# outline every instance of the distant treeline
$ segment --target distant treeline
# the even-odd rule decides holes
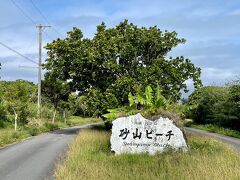
[[[201,88],[197,90],[189,96],[188,107],[189,110],[187,114],[188,117],[193,119],[195,123],[202,124],[213,124],[224,127],[240,130],[240,80],[238,80],[224,87],[216,86],[209,86]]]

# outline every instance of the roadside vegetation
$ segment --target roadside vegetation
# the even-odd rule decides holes
[[[191,121],[188,121],[184,123],[185,126],[207,131],[220,134],[233,137],[240,138],[240,131],[235,130],[227,128],[222,127],[217,125],[211,124],[203,124],[205,125],[199,124],[195,124]]]
[[[10,125],[5,126],[5,128],[0,128],[0,147],[3,147],[7,145],[12,143],[21,141],[29,137],[38,135],[39,134],[49,132],[57,129],[69,127],[76,125],[93,124],[91,123],[101,122],[102,120],[98,118],[84,118],[77,116],[72,116],[68,119],[67,123],[65,123],[62,121],[58,121],[54,124],[51,123],[46,121],[44,124],[41,119],[41,124],[35,125],[20,126],[16,132],[12,127],[14,126]]]
[[[191,150],[187,153],[177,152],[167,152],[153,156],[145,154],[129,154],[115,155],[110,150],[110,143],[109,141],[111,133],[103,130],[86,130],[81,132],[70,147],[65,162],[61,165],[59,165],[55,173],[56,180],[61,180],[66,179],[70,180],[83,179],[161,179],[184,179],[189,180],[194,179],[198,180],[207,179],[238,179],[240,176],[239,165],[240,167],[240,154],[226,145],[215,140],[199,136],[188,135],[188,142]]]
[[[186,125],[197,128],[226,135],[240,138],[240,79],[238,79],[225,86],[220,87],[218,86],[212,86],[204,87],[200,88],[192,93],[189,97],[188,101],[186,105],[185,117],[193,120],[193,122],[187,122]]]
[[[185,39],[179,38],[176,32],[163,31],[157,27],[139,27],[125,20],[114,27],[108,28],[103,22],[98,26],[93,38],[84,38],[83,34],[80,29],[74,27],[63,39],[57,39],[49,43],[45,47],[47,51],[47,58],[43,66],[46,70],[45,77],[42,83],[42,102],[41,115],[37,110],[37,86],[30,82],[19,80],[12,82],[0,81],[0,146],[61,127],[66,127],[77,124],[95,122],[101,119],[105,122],[105,127],[98,127],[99,131],[93,130],[82,132],[71,146],[65,163],[59,166],[56,172],[56,179],[170,179],[238,179],[240,175],[239,169],[240,163],[240,157],[238,153],[223,144],[211,139],[195,136],[188,136],[190,148],[189,153],[173,152],[166,152],[152,157],[146,154],[136,155],[124,154],[116,157],[110,150],[109,138],[111,133],[106,130],[111,129],[111,122],[119,117],[140,113],[145,117],[153,120],[161,116],[171,118],[178,127],[183,126],[183,120],[187,118],[192,119],[196,127],[218,127],[232,129],[219,131],[227,131],[232,133],[240,130],[240,79],[224,87],[203,87],[200,79],[201,69],[197,67],[188,59],[182,56],[168,58],[168,54],[174,47],[185,43]],[[187,100],[181,100],[182,91],[188,92],[187,81],[192,80],[195,90]]]
[[[41,133],[52,131],[59,128],[67,127],[80,124],[85,124],[92,123],[100,121],[100,119],[95,117],[84,117],[76,116],[74,110],[70,110],[66,97],[64,89],[56,96],[53,92],[56,93],[60,89],[57,85],[52,89],[52,94],[55,98],[48,98],[47,94],[48,90],[48,86],[43,85],[43,93],[41,113],[41,118],[38,112],[37,105],[37,89],[36,85],[30,82],[22,80],[18,80],[16,81],[0,81],[0,147],[16,142],[20,141],[30,136],[35,136]],[[65,96],[61,95],[63,93]]]
[[[69,124],[69,117],[73,115],[75,116],[101,118],[105,121],[106,125],[111,129],[111,122],[114,116],[109,118],[105,115],[112,112],[128,113],[147,112],[143,115],[158,115],[166,114],[171,115],[171,111],[174,111],[181,96],[181,90],[188,91],[186,80],[193,79],[195,89],[201,87],[200,72],[202,71],[197,67],[188,59],[182,56],[176,57],[169,57],[165,56],[175,47],[185,43],[185,39],[179,38],[176,32],[162,31],[157,26],[146,28],[137,26],[125,20],[114,27],[108,29],[104,22],[97,26],[97,31],[92,39],[84,38],[80,29],[74,27],[71,31],[67,33],[66,38],[54,40],[46,45],[47,55],[46,61],[43,65],[46,71],[44,80],[42,82],[42,102],[41,113],[38,112],[37,103],[37,86],[33,83],[22,80],[17,80],[13,82],[7,81],[0,81],[0,131],[5,132],[7,128],[15,131],[14,136],[16,140],[20,139],[27,134],[37,134],[53,128],[62,127],[59,123]],[[23,134],[23,136],[17,134]]]

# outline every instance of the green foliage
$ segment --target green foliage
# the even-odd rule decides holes
[[[239,138],[240,138],[240,131],[234,130],[227,128],[222,127],[214,124],[205,124],[203,125],[191,123],[191,121],[186,122],[188,123],[184,123],[185,126],[192,127],[194,128],[203,130],[215,133],[222,134],[228,136]]]
[[[162,108],[167,108],[167,107],[169,103],[166,99],[162,94],[162,90],[161,90],[159,85],[158,84],[156,90],[155,94],[155,98],[154,105],[156,108],[164,107]]]
[[[135,105],[135,97],[133,96],[131,92],[130,92],[128,96],[129,106],[132,107]]]
[[[60,80],[53,76],[49,73],[46,73],[45,75],[45,79],[46,80],[42,81],[42,91],[43,95],[49,99],[53,105],[55,109],[57,109],[62,101],[67,101],[70,92],[69,85],[63,81]]]
[[[240,94],[239,92],[240,88],[240,84],[236,83],[235,84],[231,84],[227,87],[216,87],[212,86],[206,87],[199,89],[193,93],[189,96],[189,100],[187,104],[188,106],[188,111],[187,116],[193,119],[195,123],[206,124],[215,124],[219,126],[227,127],[235,129],[240,130],[240,115],[239,100]]]
[[[42,95],[49,99],[54,108],[54,109],[52,121],[54,124],[57,111],[58,108],[66,108],[68,103],[67,102],[69,95],[71,91],[70,90],[69,84],[66,83],[66,82],[56,78],[54,75],[48,72],[45,75],[45,79],[46,80],[42,81]]]
[[[13,125],[8,123],[10,122],[4,122],[5,124],[3,129],[0,129],[0,147],[4,146],[11,143],[23,140],[28,137],[31,136],[35,136],[41,133],[46,132],[52,131],[60,128],[67,127],[74,125],[78,125],[89,124],[97,122],[99,122],[102,120],[95,118],[85,118],[73,116],[72,116],[68,118],[67,124],[59,121],[58,122],[54,124],[47,122],[47,120],[39,119],[31,120],[27,125],[23,126],[19,126],[19,127],[18,131],[14,131],[11,127]]]
[[[145,91],[143,92],[140,91],[136,93],[136,96],[133,96],[130,92],[128,96],[129,106],[132,107],[137,107],[139,110],[139,106],[146,108],[144,109],[155,108],[162,108],[166,109],[167,107],[170,103],[170,101],[166,100],[166,98],[160,93],[162,92],[158,84],[155,90],[155,94],[153,91],[153,90],[149,84],[145,89]]]
[[[128,96],[130,92],[136,96],[135,103],[146,104],[152,106],[151,90],[147,88],[147,98],[143,98],[142,94],[137,94],[136,86],[140,86],[147,87],[150,83],[153,90],[159,84],[162,89],[162,95],[168,99],[171,96],[173,101],[177,101],[181,95],[180,90],[187,91],[186,80],[193,79],[195,88],[201,86],[201,81],[199,80],[200,72],[200,68],[195,67],[190,60],[180,57],[167,59],[166,56],[174,47],[185,42],[185,40],[177,37],[176,31],[170,32],[161,30],[155,26],[147,28],[143,27],[138,27],[126,20],[121,22],[115,27],[108,29],[104,23],[97,26],[97,31],[92,39],[84,38],[80,29],[75,28],[68,33],[66,39],[58,39],[46,45],[48,55],[45,66],[49,73],[57,79],[68,82],[72,92],[78,91],[80,96],[87,96],[92,100],[88,100],[88,105],[92,110],[87,114],[100,114],[107,110],[107,107],[116,102],[121,106],[128,104]],[[100,105],[99,104],[106,92],[109,100],[103,101],[111,104]],[[88,95],[93,93],[93,98]],[[164,103],[159,101],[159,106]],[[97,93],[99,97],[94,96]],[[110,101],[112,97],[113,101]]]
[[[106,113],[106,110],[110,108],[114,108],[118,106],[118,103],[116,98],[113,94],[103,93],[102,93],[100,89],[91,89],[88,94],[87,97],[87,107],[88,113],[91,117],[91,115],[95,116],[99,116],[102,114]]]
[[[207,123],[211,121],[213,119],[214,113],[218,105],[226,100],[227,96],[228,93],[227,88],[223,87],[211,86],[207,86],[209,87],[204,87],[200,89],[197,90],[189,96],[189,100],[188,104],[190,111],[190,115],[188,115],[196,121],[194,122],[201,123]]]
[[[153,91],[151,87],[151,86],[148,85],[145,90],[145,95],[144,93],[145,97],[145,101],[146,105],[147,106],[151,107],[153,104]]]
[[[3,103],[3,99],[2,95],[3,93],[1,89],[0,90],[0,128],[2,123],[3,125],[3,121],[6,120],[6,116],[7,112],[6,113],[6,108]]]
[[[135,108],[129,107],[130,106],[126,106],[122,107],[113,109],[108,109],[106,114],[103,115],[104,121],[106,122],[110,122],[111,124],[111,120],[112,121],[119,117],[123,117],[138,114],[136,113],[140,113],[140,111]]]
[[[12,133],[12,137],[13,139],[17,139],[20,138],[21,134],[20,136],[20,133],[15,131],[15,132]]]
[[[40,132],[39,128],[35,127],[32,127],[28,129],[28,133],[32,136],[35,136],[39,134]]]
[[[45,123],[44,126],[50,131],[51,131],[55,130],[59,128],[58,124],[49,123]]]
[[[70,108],[70,109],[72,113],[72,114],[77,115],[81,115],[86,116],[87,110],[87,96],[78,96],[77,94],[73,93],[71,94],[70,95],[68,100]]]
[[[4,111],[1,114],[7,113],[11,115],[17,114],[18,116],[18,121],[22,124],[26,124],[28,120],[28,118],[30,114],[29,107],[29,103],[33,102],[35,100],[36,94],[35,95],[36,90],[36,86],[32,83],[22,80],[17,80],[13,82],[1,81],[0,84],[0,100],[0,111]],[[1,110],[1,109],[5,109],[6,110]]]

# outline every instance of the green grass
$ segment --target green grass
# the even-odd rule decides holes
[[[4,146],[12,143],[21,141],[31,136],[35,136],[39,134],[55,130],[56,129],[68,127],[76,125],[81,125],[93,123],[97,122],[101,122],[101,119],[97,118],[84,118],[75,116],[71,116],[68,120],[67,123],[61,122],[63,121],[58,121],[54,124],[52,124],[45,121],[47,120],[42,120],[43,122],[38,125],[34,125],[22,126],[18,127],[18,131],[14,131],[14,129],[13,125],[9,125],[4,128],[0,128],[0,147],[2,147]]]
[[[85,130],[80,133],[70,147],[66,159],[62,164],[58,166],[55,172],[55,176],[57,180],[97,179],[102,180],[109,179],[120,180],[124,179],[155,180],[163,179],[164,180],[190,180],[194,179],[199,180],[212,179],[210,180],[236,179],[240,179],[240,173],[239,169],[240,165],[240,154],[227,146],[226,145],[215,140],[199,136],[188,135],[190,150],[188,153],[178,152],[167,152],[153,156],[145,154],[130,154],[114,155],[114,153],[110,152],[110,142],[109,144],[110,133],[102,130]]]
[[[8,144],[14,143],[15,142],[20,141],[28,137],[29,137],[29,135],[28,131],[24,130],[18,131],[16,132],[12,129],[0,129],[0,147],[4,146]]]
[[[68,126],[81,125],[92,123],[99,122],[103,121],[99,118],[85,117],[85,118],[77,116],[72,116],[68,119],[67,124]]]
[[[233,137],[240,138],[240,131],[230,129],[221,127],[216,125],[210,124],[201,125],[199,124],[193,124],[193,122],[191,121],[187,121],[186,123],[185,121],[185,126],[194,128],[207,131],[220,134]]]

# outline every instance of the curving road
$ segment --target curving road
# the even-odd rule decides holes
[[[67,149],[68,145],[76,134],[83,128],[88,128],[92,126],[86,125],[84,126],[79,126],[68,128],[45,134],[40,135],[0,150],[0,180],[36,180],[53,179],[53,172],[56,164],[60,161]],[[218,139],[235,147],[240,151],[240,139],[225,136],[196,129],[185,127],[185,131],[188,133],[192,133],[197,134],[208,136]]]
[[[184,130],[188,133],[190,133],[202,135],[212,137],[223,142],[228,144],[232,146],[238,150],[240,151],[240,139],[238,138],[231,137],[223,135],[217,134],[218,133],[213,133],[201,130],[188,127],[184,127]]]
[[[44,134],[37,136],[16,144],[0,150],[0,180],[36,180],[53,179],[53,172],[56,164],[64,155],[67,149],[68,145],[76,134],[83,128],[89,128],[91,125],[87,125],[83,126],[78,126],[59,130],[49,133]]]

